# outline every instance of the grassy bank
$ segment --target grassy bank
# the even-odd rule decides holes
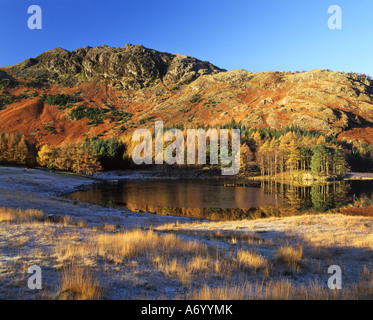
[[[0,277],[3,284],[0,293],[1,298],[24,299],[40,298],[47,299],[222,299],[355,299],[372,298],[373,280],[371,267],[373,243],[372,232],[373,218],[326,214],[296,217],[263,219],[255,221],[175,223],[162,225],[151,229],[129,229],[119,225],[107,224],[88,226],[83,222],[67,217],[56,220],[39,210],[17,210],[0,208],[0,246],[3,252],[0,262]],[[344,275],[343,290],[330,290],[327,286],[327,268],[333,264],[341,265]],[[39,265],[43,271],[43,288],[40,292],[27,289],[27,268],[34,264]]]

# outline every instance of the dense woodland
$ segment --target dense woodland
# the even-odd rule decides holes
[[[251,174],[258,172],[263,176],[270,176],[279,179],[290,179],[298,172],[310,172],[313,176],[334,177],[343,176],[348,170],[361,171],[370,171],[373,167],[373,146],[362,144],[355,146],[336,141],[335,137],[291,127],[280,130],[268,129],[251,129],[243,128],[233,122],[220,128],[226,129],[241,128],[241,174]],[[5,164],[34,166],[38,165],[52,169],[88,174],[92,174],[102,170],[125,169],[131,167],[131,153],[134,145],[128,135],[121,140],[114,138],[104,140],[97,137],[78,142],[63,144],[57,147],[45,145],[37,149],[33,143],[28,142],[26,138],[16,134],[0,134],[0,163]],[[207,161],[207,167],[219,169],[220,165],[210,165]],[[207,152],[209,152],[209,143],[207,143]]]

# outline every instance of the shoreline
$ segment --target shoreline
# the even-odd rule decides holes
[[[348,177],[347,177],[342,180],[351,181],[357,181],[362,180],[366,181],[373,180],[373,173],[354,172],[353,172],[350,172]]]

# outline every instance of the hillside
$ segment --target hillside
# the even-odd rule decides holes
[[[301,73],[279,72],[269,72],[253,73],[243,70],[226,71],[207,62],[183,55],[163,53],[136,45],[114,48],[106,46],[81,48],[71,51],[59,48],[48,51],[35,58],[31,58],[17,65],[0,68],[0,132],[19,133],[39,145],[58,145],[65,141],[76,141],[88,136],[119,137],[129,134],[136,128],[153,126],[155,120],[163,120],[167,127],[177,126],[190,127],[206,125],[223,125],[234,121],[246,127],[271,128],[281,128],[292,125],[305,129],[337,136],[339,140],[373,143],[373,83],[368,77],[356,74],[316,70]]]

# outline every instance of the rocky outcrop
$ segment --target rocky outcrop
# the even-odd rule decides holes
[[[183,55],[175,54],[169,54],[146,48],[141,45],[131,45],[129,44],[123,47],[109,47],[105,45],[97,47],[85,47],[70,51],[60,48],[53,49],[43,53],[34,59],[25,61],[22,66],[26,68],[33,65],[40,69],[44,69],[59,76],[82,76],[85,80],[96,79],[109,79],[112,85],[121,86],[126,89],[139,89],[154,84],[154,80],[159,80],[177,83],[187,84],[205,74],[212,74],[224,71],[208,62],[201,61],[195,58]]]

